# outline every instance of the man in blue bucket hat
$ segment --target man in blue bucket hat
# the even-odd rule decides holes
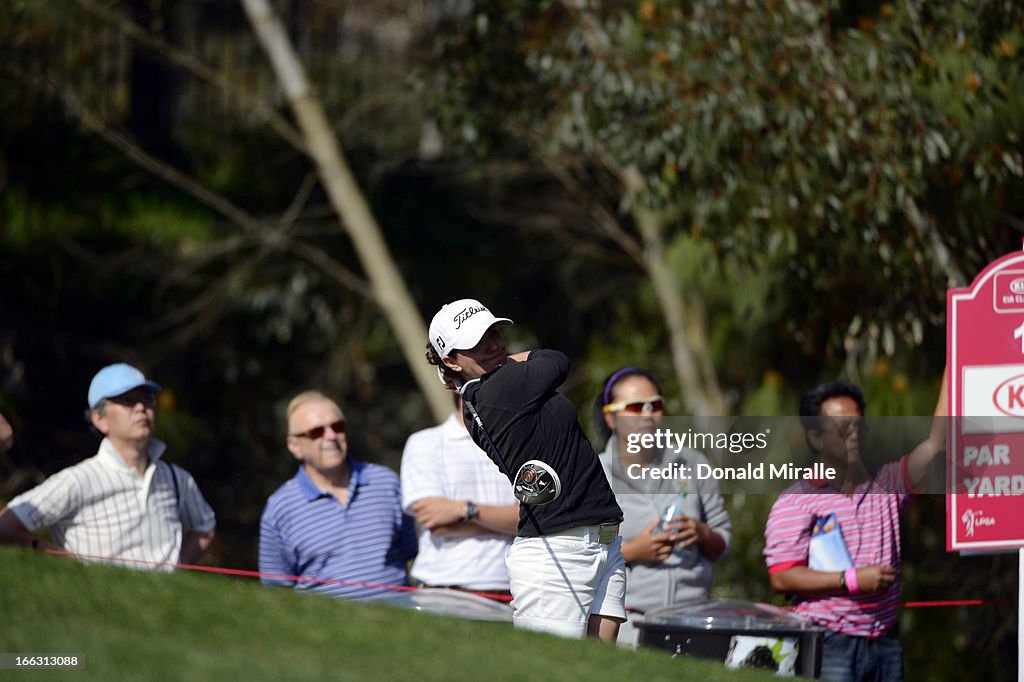
[[[103,437],[96,455],[51,476],[40,485],[14,498],[0,513],[0,543],[22,545],[38,550],[61,549],[90,560],[105,560],[141,568],[170,571],[175,563],[193,564],[208,548],[214,535],[215,516],[189,472],[162,459],[167,445],[154,437],[156,401],[161,388],[132,365],[120,363],[104,367],[93,378],[89,388],[86,418]],[[41,528],[50,528],[52,544],[34,532]]]

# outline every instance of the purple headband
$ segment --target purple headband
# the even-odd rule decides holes
[[[602,405],[609,405],[610,391],[613,385],[624,375],[631,373],[639,373],[638,369],[634,367],[625,367],[612,374],[607,381],[603,393],[603,401]]]

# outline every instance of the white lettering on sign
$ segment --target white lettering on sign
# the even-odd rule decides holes
[[[1021,351],[1024,355],[1024,323],[1023,323],[1014,330],[1014,339],[1021,339]]]
[[[1010,475],[989,477],[967,478],[963,479],[968,498],[1019,495],[1024,495],[1024,475]]]
[[[963,467],[974,465],[975,466],[1009,464],[1009,446],[1005,444],[996,444],[990,449],[987,444],[980,447],[965,446],[963,452]]]

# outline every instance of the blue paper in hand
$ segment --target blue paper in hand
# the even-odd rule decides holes
[[[854,567],[837,518],[834,512],[827,516],[814,519],[809,547],[808,567],[814,570],[825,571],[839,571]]]

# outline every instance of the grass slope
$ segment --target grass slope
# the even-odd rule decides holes
[[[727,671],[720,664],[687,658],[674,660],[664,651],[627,652],[592,641],[571,641],[515,630],[508,624],[471,621],[264,588],[255,582],[205,574],[153,574],[106,566],[86,565],[75,560],[0,548],[0,653],[76,653],[84,656],[85,670],[2,671],[0,677],[20,676],[37,679],[170,680],[387,680],[577,680],[636,679],[645,681],[690,679],[737,682],[776,679],[759,671]]]

